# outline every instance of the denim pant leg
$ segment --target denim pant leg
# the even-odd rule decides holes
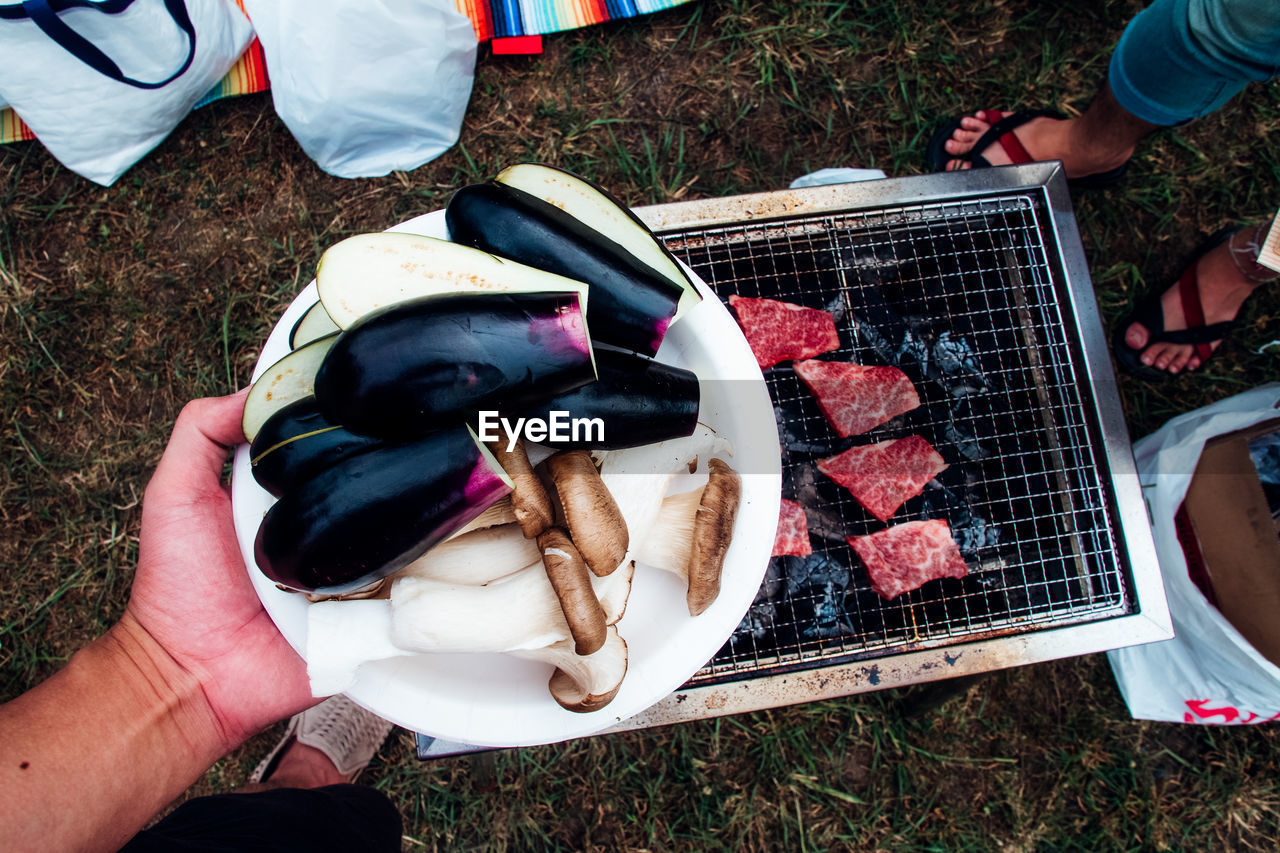
[[[1120,105],[1140,119],[1162,126],[1175,125],[1213,112],[1252,81],[1267,81],[1280,73],[1280,0],[1156,0],[1131,20],[1111,58],[1108,81]]]

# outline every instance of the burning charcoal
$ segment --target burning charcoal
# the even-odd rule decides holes
[[[805,414],[799,401],[790,401],[784,404],[776,404],[774,408],[775,416],[779,431],[779,439],[784,455],[784,465],[789,462],[789,454],[794,453],[803,456],[826,456],[838,451],[838,444],[833,435],[825,441],[815,441],[798,433]]]
[[[757,643],[766,639],[771,631],[775,622],[776,608],[772,602],[762,602],[754,605],[749,609],[729,640],[730,644],[735,646],[750,640]]]
[[[971,461],[977,461],[988,458],[991,454],[985,449],[976,437],[964,430],[955,423],[954,419],[949,419],[944,425],[942,429],[943,438],[953,446],[962,456]]]
[[[779,557],[786,572],[787,595],[776,605],[777,620],[775,632],[778,643],[795,643],[804,639],[827,638],[854,633],[844,602],[851,580],[851,570],[832,555],[817,553],[804,557]]]
[[[984,548],[992,547],[1000,543],[1000,531],[986,519],[974,513],[968,501],[939,480],[947,474],[945,473],[927,485],[923,496],[921,518],[943,518],[949,523],[952,535],[963,554],[972,555]]]
[[[843,323],[848,306],[845,299],[842,294],[838,294],[822,307],[831,314],[838,328]]]
[[[753,601],[756,604],[772,600],[779,596],[786,588],[787,571],[783,562],[787,557],[774,557],[769,561],[763,581]]]
[[[784,470],[784,494],[789,492],[795,495],[794,499],[805,507],[810,534],[826,541],[844,545],[846,540],[845,523],[838,511],[830,507],[819,491],[818,475],[814,466],[810,464],[795,464]]]
[[[954,397],[962,397],[987,391],[990,386],[987,378],[980,369],[975,352],[966,338],[953,335],[951,331],[941,332],[932,348],[933,363],[939,371],[953,383],[948,392]]]

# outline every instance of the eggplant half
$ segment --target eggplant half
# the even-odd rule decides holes
[[[341,426],[330,423],[319,410],[315,396],[309,396],[296,401],[273,414],[262,426],[250,449],[251,471],[257,483],[273,496],[278,497],[303,482],[349,457],[383,445],[382,439],[354,433]]]
[[[641,262],[667,277],[683,290],[675,320],[702,299],[692,281],[676,259],[656,237],[639,217],[602,187],[586,178],[559,167],[535,163],[522,163],[506,168],[496,176],[495,181],[536,196],[561,209],[627,250]]]
[[[289,338],[289,345],[291,350],[295,350],[309,343],[340,331],[338,326],[329,315],[322,304],[316,302],[298,319],[290,331]]]
[[[431,237],[392,232],[380,232],[350,236],[324,251],[317,269],[316,278],[319,301],[335,325],[347,329],[368,314],[412,299],[470,292],[535,292],[580,290],[586,306],[586,284],[500,258],[477,249]]]
[[[645,355],[653,355],[662,342],[684,292],[680,286],[637,259],[633,254],[559,207],[526,192],[504,184],[492,182],[465,186],[454,193],[446,208],[446,222],[452,241],[589,284],[590,290],[588,317],[596,340]]]
[[[595,380],[595,370],[587,325],[578,292],[464,294],[421,299],[402,303],[369,315],[338,337],[315,378],[315,394],[324,417],[355,432],[386,438],[405,438],[457,423],[481,409],[514,410],[530,406]]]
[[[617,450],[691,435],[697,426],[700,402],[699,378],[693,372],[633,354],[600,348],[596,350],[597,381],[556,397],[546,403],[521,411],[517,417],[541,419],[549,425],[548,438],[540,443],[559,449],[588,449]]]
[[[329,351],[338,339],[338,334],[331,334],[293,350],[266,369],[252,385],[246,398],[242,419],[242,430],[248,442],[253,442],[264,424],[278,411],[294,401],[312,395],[317,374]]]
[[[287,491],[264,516],[255,540],[255,561],[264,574],[275,582],[299,591],[338,594],[365,586],[402,568],[477,516],[499,498],[511,491],[511,481],[468,427],[460,425],[408,443],[387,445],[351,457]]]

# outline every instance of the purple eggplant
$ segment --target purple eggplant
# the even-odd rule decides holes
[[[523,190],[496,182],[468,185],[456,191],[446,207],[446,223],[452,241],[589,284],[590,290],[588,317],[595,340],[649,356],[657,352],[685,289],[640,261],[629,251],[558,207]]]
[[[358,434],[329,422],[320,412],[314,395],[291,403],[271,416],[260,429],[250,448],[251,470],[256,482],[273,496],[278,497],[298,484],[351,456],[384,445],[384,440],[370,436]]]
[[[690,371],[630,353],[599,348],[595,350],[598,380],[556,397],[546,403],[520,411],[517,417],[541,419],[549,425],[548,438],[540,443],[560,449],[593,449],[612,450],[638,446],[692,434],[698,422],[700,399],[699,377]],[[558,438],[554,429],[558,424],[563,438]]]
[[[595,380],[593,356],[578,292],[527,292],[448,295],[403,302],[365,317],[341,335],[322,364],[315,380],[315,395],[325,418],[354,432],[388,438],[407,438],[463,421],[481,409],[520,409]]]
[[[295,590],[333,594],[354,590],[395,572],[469,522],[499,498],[512,490],[510,480],[468,427],[460,425],[411,442],[391,444],[352,456],[288,490],[268,511],[259,528],[255,544],[255,562],[269,579]]]

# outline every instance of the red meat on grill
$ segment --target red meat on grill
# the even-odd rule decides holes
[[[782,499],[778,524],[772,556],[807,556],[813,553],[808,533],[807,520],[802,506],[794,501]]]
[[[848,538],[849,543],[867,568],[874,590],[884,599],[892,599],[937,578],[961,578],[967,576],[967,567],[945,520],[929,520],[903,523],[869,535]]]
[[[765,370],[783,361],[805,359],[839,348],[839,340],[833,317],[829,312],[771,299],[742,297],[730,294],[729,303],[737,315],[739,323],[761,369]]]
[[[905,501],[920,494],[926,484],[946,468],[947,464],[927,440],[918,434],[904,438],[851,448],[836,456],[820,460],[817,466],[821,472],[849,490],[862,506],[881,521],[887,521]]]
[[[852,363],[809,360],[795,363],[794,370],[816,396],[819,405],[830,424],[841,437],[861,434],[919,406],[921,401],[910,379],[898,368],[886,366],[866,366]]]

